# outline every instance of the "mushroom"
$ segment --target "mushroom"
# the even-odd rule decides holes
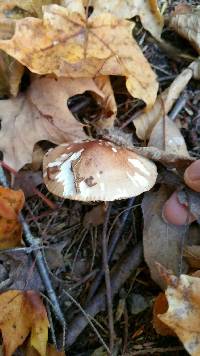
[[[80,143],[68,144],[62,144],[53,149],[49,150],[45,156],[43,163],[44,181],[49,191],[58,196],[64,198],[83,201],[111,201],[119,199],[123,199],[138,195],[145,191],[150,190],[155,183],[157,175],[157,170],[155,164],[149,160],[131,151],[102,140],[96,140],[94,141],[85,141]]]

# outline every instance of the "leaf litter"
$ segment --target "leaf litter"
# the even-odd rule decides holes
[[[176,57],[170,62],[165,55],[163,64],[158,46],[164,21],[163,12],[171,10],[161,3],[161,12],[156,1],[115,2],[83,1],[29,1],[25,2],[19,1],[0,1],[0,96],[0,116],[1,120],[0,143],[6,174],[12,187],[19,187],[25,192],[26,202],[22,192],[2,188],[0,219],[0,268],[2,279],[0,286],[1,328],[5,355],[12,355],[20,344],[20,350],[29,356],[44,355],[63,355],[62,346],[58,349],[62,334],[57,325],[55,310],[45,297],[42,302],[39,292],[48,293],[38,265],[37,253],[43,251],[44,261],[43,268],[48,272],[65,318],[70,327],[65,342],[76,356],[89,348],[92,354],[109,352],[117,355],[127,351],[134,355],[140,347],[147,354],[153,350],[159,352],[159,342],[154,330],[149,327],[152,316],[151,301],[141,309],[141,300],[156,300],[153,313],[155,331],[162,335],[178,335],[188,353],[195,355],[199,353],[198,331],[188,328],[193,322],[198,324],[198,300],[195,293],[198,288],[199,248],[198,239],[191,243],[188,239],[189,227],[178,227],[167,224],[162,217],[162,206],[173,190],[179,188],[178,198],[199,220],[199,194],[190,191],[184,186],[183,173],[186,167],[198,157],[198,130],[192,141],[187,138],[191,125],[198,125],[198,100],[191,96],[181,108],[177,109],[177,100],[184,91],[198,93],[199,61],[180,63]],[[103,139],[124,147],[157,163],[159,173],[157,183],[153,190],[140,197],[103,204],[71,202],[54,196],[47,191],[41,180],[41,162],[46,150],[60,144],[69,145],[74,142],[97,139],[99,135]],[[198,52],[198,39],[195,32],[191,36],[189,25],[196,21],[196,12],[185,6],[184,11],[189,26],[181,29],[181,12],[176,8],[167,31],[176,31],[191,42]],[[112,292],[124,301],[119,317],[111,318],[112,308],[108,302],[106,314],[105,296],[109,303]],[[23,220],[20,211],[24,205],[23,214],[34,236],[40,236],[27,246],[27,229],[22,237]],[[168,343],[163,336],[161,351],[179,352],[179,344],[168,348]],[[107,250],[108,270],[101,264],[102,249]],[[95,102],[84,98],[94,98],[99,111],[87,111],[87,105]],[[160,288],[166,290],[168,306],[164,297],[157,297]],[[81,116],[75,99],[78,95],[83,104]],[[184,306],[195,313],[181,313],[181,323],[176,323]],[[155,262],[160,262],[170,273],[160,272]],[[169,113],[174,106],[178,115],[173,122]],[[127,125],[119,114],[120,110],[128,116]],[[102,235],[106,228],[106,218],[108,231],[102,247]],[[52,335],[49,340],[54,346],[47,344],[48,326]],[[49,207],[40,197],[40,193],[47,196]],[[98,313],[97,323],[87,318],[88,312],[94,319]],[[147,266],[142,268],[142,249]],[[16,319],[16,332],[13,338],[13,323]],[[160,84],[160,91],[157,97],[158,84],[156,74]],[[20,170],[14,183],[15,170]],[[104,269],[107,280],[105,289],[104,282]],[[89,332],[85,328],[89,323],[91,328]],[[131,114],[137,114],[137,118],[133,120]],[[131,304],[131,296],[137,296]],[[147,59],[153,64],[154,72]],[[143,234],[143,247],[140,241]],[[191,268],[195,275],[191,277]],[[144,108],[140,113],[138,107]]]

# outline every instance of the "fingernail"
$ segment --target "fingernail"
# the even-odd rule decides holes
[[[179,203],[178,197],[176,192],[174,192],[170,198],[165,202],[162,213],[162,217],[165,222],[176,225],[183,225],[190,222],[194,221],[194,217],[190,215],[188,209],[183,205]]]

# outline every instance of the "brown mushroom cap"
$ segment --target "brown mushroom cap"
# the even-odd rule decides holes
[[[58,196],[75,200],[86,201],[112,201],[118,199],[123,199],[138,195],[145,191],[150,190],[155,183],[157,175],[157,170],[155,164],[149,160],[137,154],[122,147],[115,146],[112,143],[100,140],[88,141],[67,145],[64,144],[48,151],[44,158],[43,165],[44,181],[49,191]]]

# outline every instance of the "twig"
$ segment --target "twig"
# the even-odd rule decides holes
[[[109,327],[110,343],[109,341],[110,349],[110,353],[112,356],[114,345],[115,334],[114,327],[113,309],[112,300],[112,292],[110,278],[110,273],[108,261],[108,255],[107,248],[108,244],[107,237],[107,231],[108,223],[110,215],[111,208],[111,204],[109,204],[108,207],[107,211],[103,228],[102,245],[102,252],[103,266],[105,277],[106,293],[107,301],[108,315]]]
[[[40,239],[36,238],[32,235],[28,225],[25,220],[21,212],[19,215],[19,219],[22,225],[24,233],[24,238],[25,244],[29,247],[33,249],[32,253],[36,261],[37,267],[41,278],[45,287],[46,291],[47,294],[50,300],[54,310],[55,315],[60,322],[63,328],[63,333],[65,334],[66,325],[65,323],[65,319],[60,307],[58,300],[49,277],[49,274],[46,268],[41,250],[37,248],[40,246]],[[1,165],[0,167],[0,181],[3,185],[4,187],[8,187],[8,183],[2,167]]]
[[[120,238],[124,228],[124,224],[125,224],[130,212],[130,210],[135,199],[136,198],[131,198],[128,203],[127,209],[120,214],[123,214],[122,217],[117,225],[115,229],[108,247],[108,263],[112,259],[113,253]],[[102,269],[101,269],[91,286],[88,295],[86,303],[86,305],[89,301],[95,294],[100,285],[104,274],[104,270]]]
[[[145,348],[145,350],[131,351],[131,353],[127,353],[123,355],[125,356],[142,355],[144,355],[146,356],[147,354],[162,353],[171,352],[182,351],[184,350],[182,346],[178,346],[176,347],[160,348]]]
[[[96,334],[102,344],[108,353],[110,354],[110,350],[106,344],[105,343],[100,334],[94,325],[90,317],[81,306],[66,290],[63,290],[64,294],[66,294],[66,295],[78,308],[81,312],[84,317],[85,317],[87,321],[90,325]]]
[[[181,95],[176,102],[176,103],[171,111],[168,115],[171,120],[173,121],[184,107],[186,104],[188,100],[188,95],[185,93]]]
[[[112,272],[111,270],[111,277],[112,297],[118,292],[121,287],[134,271],[142,261],[143,257],[143,250],[142,243],[137,244],[132,250],[128,252],[128,254],[121,259],[118,264]],[[69,330],[66,338],[66,342],[67,346],[72,345],[88,324],[88,320],[80,312],[79,315],[75,318],[73,320],[69,325],[68,330]],[[105,310],[106,305],[105,292],[105,286],[98,293],[91,301],[90,305],[85,308],[85,313],[93,317],[101,311]]]

